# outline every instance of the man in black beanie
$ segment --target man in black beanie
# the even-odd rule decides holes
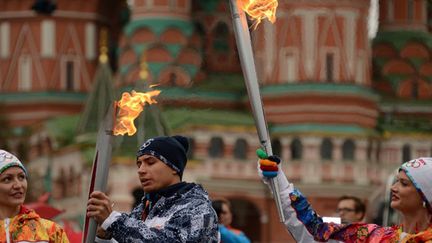
[[[138,175],[145,194],[140,204],[132,210],[131,214],[120,213],[112,210],[110,198],[103,193],[96,191],[91,194],[87,208],[87,216],[94,218],[99,225],[97,242],[209,242],[218,242],[217,217],[205,190],[199,185],[182,181],[182,177],[187,161],[186,155],[189,145],[187,138],[180,136],[150,138],[142,145],[137,153],[137,159]]]

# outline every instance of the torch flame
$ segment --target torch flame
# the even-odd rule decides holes
[[[278,5],[278,1],[276,0],[241,0],[240,3],[241,8],[254,20],[253,26],[251,27],[255,29],[257,26],[263,19],[268,18],[271,23],[274,23],[276,19],[276,10]]]
[[[158,96],[161,91],[159,90],[155,90],[143,93],[132,90],[130,94],[128,92],[124,92],[120,101],[117,102],[118,111],[117,116],[117,120],[113,130],[113,135],[123,135],[127,133],[130,136],[136,133],[136,128],[134,124],[134,121],[139,115],[143,110],[146,102],[150,105],[158,102],[152,97]]]

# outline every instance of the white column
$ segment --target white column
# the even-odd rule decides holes
[[[342,10],[338,10],[336,15],[339,15],[343,17],[344,21],[344,28],[343,32],[344,38],[344,47],[345,51],[348,70],[348,77],[350,78],[352,77],[354,72],[355,50],[355,45],[356,37],[358,29],[356,28],[357,24],[358,15],[359,15],[357,11]]]
[[[85,27],[85,53],[86,57],[88,60],[92,60],[96,58],[96,27],[94,23],[87,23]]]
[[[41,56],[51,58],[55,56],[56,39],[55,36],[56,36],[55,29],[55,22],[51,20],[43,20],[41,23]]]
[[[24,55],[19,58],[19,70],[18,79],[19,77],[18,84],[18,90],[23,91],[30,91],[32,87],[32,62],[31,57],[27,55]]]
[[[8,58],[10,54],[10,23],[6,22],[4,22],[0,24],[0,58]]]
[[[319,31],[317,23],[317,18],[321,15],[325,14],[325,10],[304,10],[300,10],[294,11],[293,15],[301,16],[300,17],[302,20],[302,25],[301,29],[303,46],[304,62],[306,75],[309,79],[313,78],[315,71],[315,67],[317,52]]]

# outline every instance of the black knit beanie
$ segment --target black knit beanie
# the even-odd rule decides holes
[[[149,139],[142,145],[137,153],[137,158],[145,154],[154,156],[176,171],[182,179],[182,175],[187,162],[187,152],[189,147],[188,138],[181,136],[177,135],[172,137],[165,136],[157,137]]]

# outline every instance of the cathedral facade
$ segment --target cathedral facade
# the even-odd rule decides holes
[[[15,152],[29,166],[34,181],[45,182],[31,188],[33,199],[47,191],[51,193],[53,204],[67,210],[62,216],[82,223],[94,148],[96,131],[106,105],[132,89],[146,91],[155,84],[161,91],[157,104],[149,107],[137,123],[138,134],[131,138],[118,138],[112,159],[108,188],[118,210],[128,211],[133,201],[132,192],[139,186],[135,166],[135,151],[146,137],[164,134],[181,134],[190,138],[189,160],[184,179],[201,183],[213,198],[226,197],[233,203],[235,226],[243,230],[255,242],[286,242],[292,240],[280,223],[272,195],[257,175],[255,150],[260,147],[240,66],[228,2],[219,0],[132,0],[128,1],[72,0],[43,1],[27,0],[0,0],[0,111],[0,146]],[[264,20],[251,34],[262,98],[274,153],[281,156],[284,174],[303,191],[320,215],[334,216],[338,196],[356,194],[368,203],[370,221],[379,220],[379,209],[391,174],[403,161],[432,154],[432,37],[429,24],[429,3],[425,0],[379,0],[379,28],[375,36],[369,35],[368,22],[371,15],[371,2],[367,0],[344,0],[306,1],[280,0],[274,25]]]

